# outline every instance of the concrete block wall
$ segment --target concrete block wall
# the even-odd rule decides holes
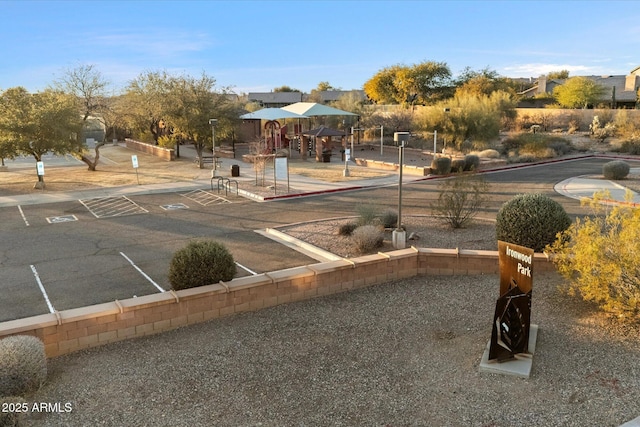
[[[235,279],[231,281],[176,292],[172,291],[73,309],[0,323],[0,338],[11,335],[33,335],[44,341],[47,356],[52,357],[121,340],[159,333],[229,315],[342,292],[363,287],[382,284],[390,281],[417,276],[499,274],[497,251],[481,251],[438,249],[418,249],[413,248],[309,265]],[[542,254],[535,254],[535,266],[537,272],[554,270],[554,265]]]
[[[176,159],[174,149],[169,149],[162,147],[138,141],[132,139],[126,138],[125,143],[127,148],[136,151],[153,155],[160,158],[168,161],[172,161]]]

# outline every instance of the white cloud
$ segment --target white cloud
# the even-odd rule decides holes
[[[510,77],[535,77],[555,71],[568,70],[570,75],[570,76],[583,75],[599,74],[603,71],[601,67],[597,67],[581,65],[560,64],[530,63],[503,67],[504,72],[503,74]]]

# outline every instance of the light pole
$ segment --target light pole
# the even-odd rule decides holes
[[[347,134],[346,129],[346,124],[344,120],[343,121],[343,126],[345,134],[344,137],[344,156],[345,166],[343,172],[343,176],[345,177],[349,177],[350,175],[349,166],[348,168],[348,163],[351,151],[347,148],[348,146]]]
[[[216,150],[215,143],[215,124],[216,126],[218,120],[216,119],[209,119],[209,124],[211,125],[212,131],[212,153],[213,157],[212,162],[213,164],[212,169],[212,176],[215,175],[216,167],[216,155],[215,148]]]
[[[398,197],[398,212],[397,227],[392,233],[392,244],[395,249],[404,249],[406,246],[406,232],[402,227],[402,185],[403,173],[404,153],[405,143],[409,141],[410,132],[394,132],[394,141],[398,144],[399,160],[399,174]]]

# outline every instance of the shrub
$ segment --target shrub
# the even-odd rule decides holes
[[[457,173],[462,172],[464,171],[465,165],[465,160],[463,159],[453,159],[451,162],[451,172]]]
[[[381,224],[384,228],[392,228],[397,226],[398,218],[398,214],[395,210],[387,209],[380,215],[379,220]]]
[[[351,237],[357,249],[360,253],[368,253],[382,246],[384,241],[384,235],[380,227],[373,225],[363,225],[355,229]]]
[[[212,284],[233,279],[236,272],[236,266],[233,257],[223,244],[213,241],[195,241],[190,243],[185,247],[177,251],[171,260],[169,272],[169,280],[174,290],[179,290]]]
[[[33,392],[39,389],[46,379],[47,373],[46,356],[43,342],[36,337],[23,335],[18,335],[8,337],[0,340],[0,397],[13,396],[19,396]]]
[[[555,240],[556,234],[565,230],[570,226],[571,220],[562,206],[547,196],[540,194],[522,194],[514,197],[502,205],[496,217],[496,239],[530,248],[537,252],[541,251]]]
[[[538,161],[537,157],[531,154],[522,154],[522,155],[511,158],[509,160],[510,163],[532,163]]]
[[[452,162],[451,158],[442,156],[440,157],[436,157],[432,160],[431,167],[432,173],[438,175],[445,175],[450,173],[451,171]]]
[[[548,146],[549,148],[554,150],[554,152],[558,155],[563,155],[567,154],[572,151],[572,148],[569,142],[565,141],[556,140],[554,141],[549,142]]]
[[[605,179],[614,180],[620,180],[626,178],[630,171],[630,165],[624,161],[618,160],[614,160],[616,161],[611,161],[603,165],[603,174]]]
[[[634,155],[639,155],[640,153],[640,141],[632,140],[627,140],[623,142],[620,148],[620,151]]]
[[[342,236],[348,236],[352,235],[353,231],[359,226],[356,223],[352,222],[349,223],[341,224],[338,230],[338,234]]]
[[[640,209],[635,209],[628,206],[618,206],[613,208],[605,215],[600,215],[601,204],[598,199],[610,197],[604,192],[594,194],[591,204],[596,210],[596,215],[576,221],[568,230],[564,231],[548,249],[559,271],[567,280],[569,293],[578,294],[584,299],[599,304],[604,310],[637,315],[640,311],[640,274],[638,266],[637,257],[640,252]]]
[[[471,154],[467,154],[464,158],[464,171],[474,171],[479,169],[480,163],[480,159],[477,155]]]
[[[434,211],[443,216],[447,223],[453,228],[461,228],[467,225],[475,216],[486,200],[486,194],[488,187],[487,183],[481,176],[471,175],[463,175],[457,177],[441,181],[439,185],[440,194],[437,200],[432,207]]]
[[[499,158],[500,154],[497,150],[493,149],[485,149],[476,154],[481,158],[487,158],[492,159]]]
[[[356,211],[358,215],[357,226],[361,226],[365,225],[376,224],[378,223],[378,208],[373,205],[366,204],[364,205],[360,205],[356,207]]]

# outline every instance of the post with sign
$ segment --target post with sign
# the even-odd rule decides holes
[[[140,184],[138,174],[138,160],[137,155],[133,155],[131,156],[132,162],[133,168],[134,168],[136,173],[136,177],[138,185]]]
[[[38,189],[43,189],[45,188],[44,177],[45,174],[44,169],[44,164],[42,161],[38,161],[37,163],[36,161],[36,167],[37,171],[38,181],[34,187],[34,188]]]
[[[537,325],[531,325],[531,311],[534,251],[529,248],[498,240],[498,250],[500,277],[500,295],[496,302],[496,306],[493,319],[491,339],[480,364],[480,369],[485,371],[506,373],[524,377],[529,376],[537,334]],[[491,366],[492,362],[502,362],[500,367]]]

